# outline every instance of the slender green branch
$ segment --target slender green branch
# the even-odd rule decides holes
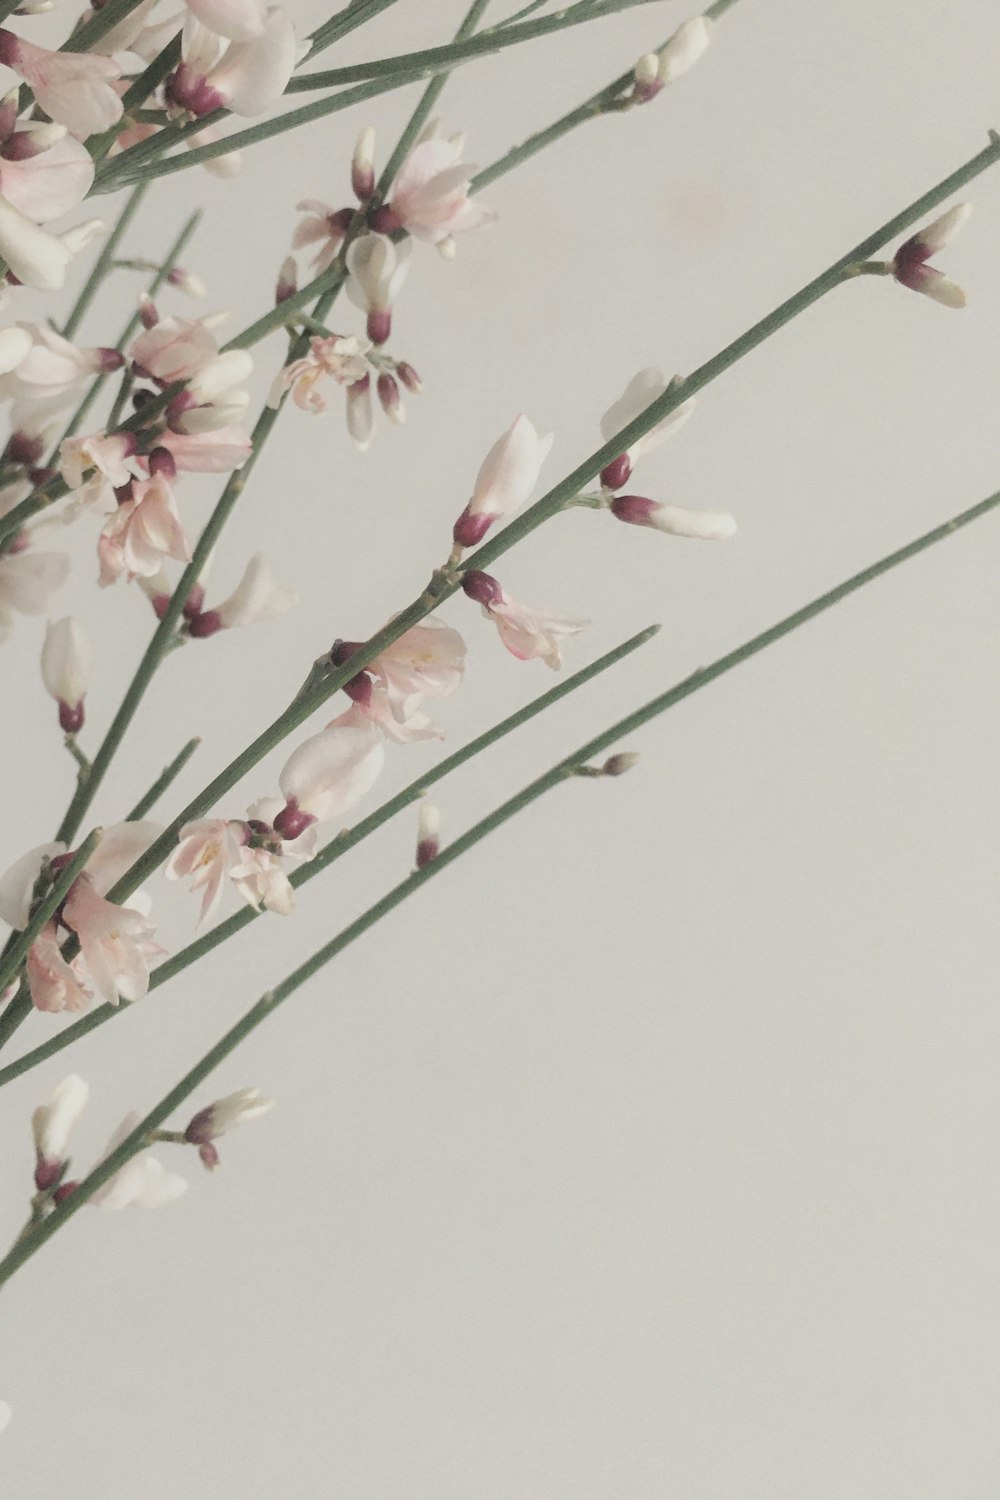
[[[175,781],[201,743],[201,738],[196,736],[189,740],[178,754],[164,769],[142,797],[127,815],[127,821],[135,821],[143,819],[163,794]]]
[[[126,202],[113,229],[104,244],[62,330],[62,337],[72,340],[96,293],[109,271],[119,245],[132,220],[138,211],[147,190],[147,184],[143,183],[133,189]]]
[[[353,0],[349,4],[313,31],[308,38],[312,45],[304,61],[324,50],[383,11],[396,4],[399,0]]]
[[[611,461],[683,403],[850,276],[855,263],[866,259],[1000,158],[1000,137],[925,193],[678,384],[673,384],[620,432],[590,455],[568,476],[464,560],[467,568],[482,569],[556,514]],[[331,667],[323,680],[299,696],[190,802],[117,885],[111,899],[122,900],[148,876],[170,852],[181,824],[202,816],[252,768],[346,684],[364,666],[430,613],[461,586],[458,574],[436,575],[427,589],[375,635],[342,667]]]
[[[451,69],[471,59],[493,54],[528,41],[635,8],[653,0],[598,0],[592,4],[580,3],[562,8],[553,14],[520,23],[495,27],[444,45],[340,68],[298,75],[290,80],[285,92],[292,93],[322,89],[424,69]]]
[[[861,571],[620,720],[557,763],[439,852],[435,859],[406,878],[259,999],[148,1113],[116,1150],[94,1169],[62,1205],[15,1245],[0,1263],[0,1287],[33,1255],[133,1156],[145,1147],[148,1138],[246,1038],[339,953],[484,838],[549,791],[571,779],[593,759],[642,726],[803,625],[881,575],[1000,506],[1000,491]]]
[[[331,840],[312,861],[291,873],[291,884],[297,889],[319,875],[402,811],[420,800],[430,787],[620,661],[654,637],[659,627],[653,625],[563,680],[438,763],[352,827]],[[151,974],[150,993],[262,916],[261,911],[245,906],[159,965]],[[104,1004],[0,1071],[0,1087],[60,1052],[91,1031],[129,1009]]]
[[[50,888],[37,902],[26,926],[18,935],[0,963],[0,993],[4,990],[18,972],[32,944],[67,896],[70,888],[97,846],[103,830],[95,829],[74,854],[72,859],[60,873]],[[0,1029],[4,1018],[0,1015]]]

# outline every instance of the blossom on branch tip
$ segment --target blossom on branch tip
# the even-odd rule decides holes
[[[52,120],[64,125],[75,135],[82,139],[113,126],[122,116],[122,102],[111,83],[121,77],[121,69],[110,58],[84,53],[50,50],[33,44],[5,29],[0,29],[0,62],[12,69],[31,87],[39,105]]]
[[[966,294],[962,288],[929,263],[930,257],[950,242],[963,226],[972,211],[972,203],[963,203],[953,207],[909,239],[898,249],[890,265],[894,279],[901,284],[953,309],[966,306]]]
[[[482,463],[475,482],[472,497],[452,529],[455,545],[463,548],[477,545],[497,519],[513,514],[526,502],[537,483],[543,463],[552,446],[553,434],[540,437],[530,420],[522,413],[493,446]]]
[[[713,20],[700,14],[683,23],[659,52],[644,54],[638,61],[635,68],[634,98],[639,102],[646,102],[689,70],[701,57],[707,49],[712,38]]]
[[[41,670],[45,688],[58,704],[60,726],[66,734],[76,734],[84,724],[84,699],[89,683],[92,654],[91,641],[80,621],[75,616],[68,616],[47,626],[41,659]]]
[[[734,517],[726,512],[694,510],[667,504],[661,504],[645,497],[634,495],[615,495],[610,507],[613,516],[628,524],[650,527],[671,535],[706,540],[727,541],[734,536],[738,528]]]
[[[580,632],[588,622],[584,620],[539,612],[506,595],[496,578],[477,570],[470,570],[462,576],[462,586],[467,596],[480,604],[484,615],[493,621],[505,647],[519,660],[540,659],[553,669],[562,667],[561,645],[564,640]]]

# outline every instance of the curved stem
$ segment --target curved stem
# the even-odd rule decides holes
[[[549,791],[574,777],[587,763],[636,730],[890,570],[1000,506],[999,491],[866,568],[616,722],[553,766],[439,852],[435,859],[406,878],[260,998],[149,1112],[116,1150],[97,1166],[59,1208],[20,1239],[0,1262],[0,1286],[4,1285],[122,1166],[148,1144],[148,1138],[238,1045],[339,953],[485,837]]]

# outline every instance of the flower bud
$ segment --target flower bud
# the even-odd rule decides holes
[[[609,508],[616,518],[628,524],[650,527],[672,535],[704,540],[729,540],[737,532],[737,523],[730,513],[692,510],[677,506],[660,504],[646,497],[634,495],[616,495]]]
[[[440,830],[440,816],[438,808],[433,804],[425,800],[420,806],[416,852],[416,867],[420,870],[438,855],[440,848],[439,834]]]
[[[185,269],[175,265],[167,274],[167,282],[193,298],[202,298],[206,296],[207,290],[205,285],[201,278]]]
[[[469,598],[486,608],[503,602],[503,592],[498,580],[483,571],[473,569],[464,573],[461,580],[462,589]]]
[[[388,418],[398,425],[402,424],[406,417],[406,412],[401,400],[398,383],[392,374],[384,372],[378,376],[377,391],[380,403]]]
[[[423,388],[421,380],[416,370],[409,362],[401,361],[396,365],[395,370],[396,378],[413,394],[420,394]]]
[[[66,1168],[66,1152],[70,1135],[86,1104],[89,1091],[86,1081],[74,1074],[64,1079],[55,1090],[48,1104],[37,1107],[32,1116],[32,1129],[36,1154],[35,1185],[39,1192],[48,1192],[57,1185]]]
[[[638,752],[618,752],[609,757],[604,763],[602,767],[603,774],[614,777],[624,774],[638,763],[640,756]]]
[[[376,137],[374,128],[366,127],[359,136],[352,159],[351,174],[352,189],[361,203],[367,202],[373,194],[375,186],[374,159]]]
[[[244,1088],[217,1101],[195,1114],[184,1131],[185,1140],[202,1148],[209,1145],[218,1137],[239,1125],[262,1115],[273,1107],[274,1101],[266,1097],[256,1088]],[[211,1163],[213,1167],[218,1164],[217,1154]]]
[[[88,686],[92,653],[91,643],[81,623],[71,615],[53,624],[48,624],[41,660],[42,677],[46,689],[59,705],[59,723],[65,733],[74,735],[84,724],[83,700]]]

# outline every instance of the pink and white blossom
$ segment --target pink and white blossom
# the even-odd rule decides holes
[[[47,1013],[80,1012],[88,1010],[94,996],[86,986],[83,966],[79,958],[67,963],[61,951],[56,922],[50,921],[43,928],[29,950],[26,963],[26,971],[31,999],[35,1008]]]
[[[132,433],[98,433],[87,436],[71,436],[61,443],[59,453],[59,470],[70,489],[78,494],[78,499],[85,505],[97,504],[106,496],[109,486],[118,489],[143,475],[141,464],[135,455],[136,443]]]
[[[430,616],[401,635],[370,662],[365,670],[375,677],[384,687],[397,718],[402,722],[418,709],[423,698],[440,698],[452,695],[462,682],[466,663],[466,645],[459,632],[436,617]]]
[[[152,577],[157,574],[164,559],[168,557],[187,563],[192,559],[191,544],[182,524],[173,492],[167,479],[160,473],[132,484],[132,497],[120,504],[103,526],[98,545],[101,587],[107,587],[124,575],[130,580],[138,576]]]
[[[350,386],[368,377],[367,353],[371,347],[370,341],[352,336],[333,335],[311,338],[309,354],[281,370],[272,387],[268,402],[271,407],[278,407],[285,391],[291,391],[293,401],[302,409],[315,414],[326,409],[326,400],[318,386],[320,381],[329,378],[339,385]]]
[[[93,220],[57,235],[42,228],[0,194],[0,255],[20,284],[40,290],[58,290],[63,286],[69,264],[95,232],[104,232],[102,221]]]
[[[13,372],[0,378],[0,396],[20,401],[41,402],[60,402],[75,395],[79,388],[98,373],[110,373],[122,367],[124,357],[116,351],[107,347],[79,348],[45,325],[24,322],[21,326],[32,338],[32,346]]]
[[[112,126],[122,117],[122,101],[111,84],[121,77],[121,69],[109,58],[86,53],[55,51],[40,47],[5,29],[0,29],[0,61],[18,74],[32,89],[39,105],[52,120],[64,125],[75,135],[82,139]]]
[[[383,736],[375,727],[343,727],[337,726],[311,736],[294,750],[279,774],[279,784],[287,804],[273,826],[289,838],[309,823],[339,818],[371,789],[383,768],[385,756]]]
[[[462,585],[466,594],[480,604],[484,615],[493,621],[505,647],[519,660],[540,659],[553,669],[562,667],[562,643],[582,630],[588,621],[535,610],[505,594],[496,579],[480,571],[471,570],[463,576]]]
[[[242,899],[256,910],[264,908],[281,915],[288,915],[294,907],[294,891],[282,865],[280,856],[267,848],[244,845],[240,861],[230,872],[232,881]]]
[[[130,358],[140,374],[147,375],[165,384],[189,380],[218,356],[218,345],[214,335],[204,319],[188,319],[170,316],[158,320],[138,336],[130,351]]]
[[[230,41],[229,45],[189,13],[182,32],[182,60],[166,85],[167,100],[175,110],[196,118],[223,107],[245,117],[260,114],[281,98],[296,63],[297,45],[291,21],[281,4],[267,5],[260,30],[248,39]]]
[[[365,684],[356,697],[352,692],[352,701],[348,709],[329,723],[327,727],[363,727],[375,725],[389,741],[402,744],[444,738],[444,731],[419,707],[401,717],[395,710],[386,688],[380,683],[374,682],[364,673],[354,682]]]
[[[544,462],[552,446],[553,435],[539,436],[532,422],[521,413],[489,451],[481,466],[475,482],[472,497],[455,524],[453,534],[456,545],[463,548],[477,545],[496,520],[514,513],[527,501],[536,485]]]
[[[734,517],[727,512],[695,510],[668,504],[661,504],[645,497],[634,495],[616,495],[609,508],[616,518],[629,524],[650,527],[671,535],[704,540],[726,541],[734,536],[738,528]]]
[[[164,868],[168,880],[191,879],[190,891],[203,890],[199,927],[215,911],[221,899],[225,881],[242,860],[247,832],[246,824],[242,820],[207,819],[189,823],[180,829],[178,845]]]
[[[353,219],[355,210],[351,208],[334,209],[331,205],[315,199],[305,199],[296,204],[297,210],[307,215],[297,225],[293,233],[292,248],[298,250],[317,244],[319,248],[311,263],[312,271],[318,275],[332,264],[344,240]]]
[[[452,247],[454,235],[482,227],[496,219],[496,213],[468,196],[474,167],[461,160],[462,144],[460,137],[449,140],[432,137],[418,143],[408,157],[394,183],[385,206],[374,216],[373,227],[384,234],[403,227],[416,239],[439,246]]]
[[[892,273],[897,282],[948,307],[961,308],[966,305],[966,294],[962,288],[929,263],[929,257],[947,245],[961,229],[973,210],[970,202],[955,206],[911,237],[897,251],[891,263]]]
[[[174,459],[178,471],[210,473],[228,472],[242,467],[252,453],[252,445],[249,437],[240,426],[226,425],[205,431],[177,433],[165,429],[157,439],[160,446],[167,449]]]
[[[120,1000],[136,1001],[146,994],[149,982],[148,958],[161,951],[154,941],[155,929],[150,926],[145,915],[133,907],[108,902],[100,892],[86,870],[74,881],[63,907],[63,923],[77,934],[87,972],[104,1002],[116,1007]]]
[[[409,271],[412,246],[410,240],[396,244],[385,235],[370,233],[358,237],[351,243],[346,256],[348,275],[346,290],[348,298],[357,306],[367,313],[367,333],[373,344],[384,344],[390,336],[392,308]]]
[[[183,1132],[185,1140],[199,1147],[199,1155],[206,1168],[212,1170],[219,1165],[219,1156],[213,1142],[220,1136],[235,1128],[269,1112],[274,1107],[274,1100],[267,1097],[257,1088],[243,1088],[214,1102],[196,1113]]]
[[[218,617],[222,628],[243,627],[281,616],[297,606],[299,602],[298,592],[293,585],[277,581],[264,554],[256,553],[249,561],[242,577],[234,592],[213,611]]]
[[[48,127],[63,130],[63,134],[37,154],[19,159],[9,155],[22,135],[28,135],[28,131],[18,131],[0,150],[0,193],[19,212],[36,223],[42,224],[68,213],[87,197],[94,179],[94,161],[82,143],[59,127]],[[37,139],[41,127],[36,127],[30,134]]]

